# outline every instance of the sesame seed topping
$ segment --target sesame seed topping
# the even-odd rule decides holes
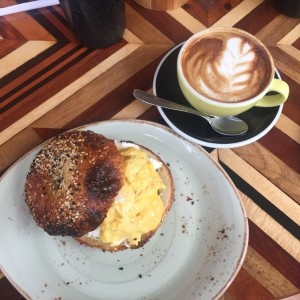
[[[43,227],[49,234],[56,235],[65,235],[80,236],[93,229],[101,223],[108,208],[121,187],[122,180],[122,159],[113,141],[109,140],[98,134],[88,131],[72,131],[60,135],[50,140],[41,150],[37,155],[31,165],[27,177],[27,181],[25,185],[25,200],[29,207],[31,213],[39,226]],[[89,172],[90,169],[94,167],[100,168],[105,161],[109,161],[107,170],[108,174],[104,172],[99,178],[99,173]],[[107,178],[113,182],[119,182],[119,184],[114,184],[114,189],[108,189],[103,183]],[[109,156],[115,157],[110,163]],[[91,191],[89,180],[93,183]],[[87,180],[87,174],[90,174]]]

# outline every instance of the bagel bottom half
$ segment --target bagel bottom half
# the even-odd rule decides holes
[[[80,237],[74,237],[79,243],[99,248],[105,251],[121,251],[121,250],[138,248],[144,245],[154,234],[161,225],[172,205],[174,194],[174,187],[172,175],[167,165],[154,153],[150,150],[133,142],[116,142],[118,148],[125,160],[125,178],[128,178],[130,172],[136,187],[134,193],[137,194],[142,193],[143,200],[138,196],[128,202],[127,206],[123,206],[122,202],[129,201],[125,198],[129,193],[123,193],[126,188],[126,184],[120,191],[118,196],[116,197],[115,202],[108,211],[107,216],[111,216],[109,220],[104,219],[103,223],[92,232],[90,232]],[[120,235],[121,240],[110,242],[105,242],[100,237],[104,235],[103,230],[108,230],[108,237]],[[152,191],[150,197],[147,192],[148,188]],[[130,238],[126,238],[126,230],[128,231]],[[129,225],[119,225],[118,222],[125,224]],[[140,204],[137,202],[143,202],[139,210]],[[120,201],[120,195],[124,194]],[[132,212],[127,214],[128,209]],[[151,224],[142,224],[147,222]],[[131,218],[126,220],[123,218]],[[147,232],[144,228],[148,228]],[[131,228],[134,232],[130,232]],[[155,195],[152,194],[155,190]],[[127,170],[126,163],[128,163]]]

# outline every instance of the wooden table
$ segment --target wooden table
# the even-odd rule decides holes
[[[160,61],[168,50],[185,40],[193,33],[210,26],[223,25],[238,27],[255,35],[267,45],[272,54],[282,77],[290,86],[290,96],[277,123],[269,133],[254,143],[233,149],[205,149],[224,166],[239,190],[248,215],[250,234],[247,255],[242,268],[222,299],[276,299],[299,293],[300,285],[300,98],[300,18],[287,17],[276,10],[270,1],[256,0],[237,0],[217,1],[191,0],[181,8],[166,12],[151,11],[138,6],[133,0],[128,0],[126,4],[126,28],[123,40],[111,47],[100,50],[92,50],[80,46],[67,25],[61,8],[57,6],[0,17],[0,169],[1,175],[19,158],[38,144],[62,131],[95,121],[124,118],[137,118],[165,124],[157,109],[136,100],[132,95],[133,89],[151,90],[154,73]],[[22,299],[22,297],[0,271],[0,299]],[[0,6],[14,5],[14,0],[1,0]]]

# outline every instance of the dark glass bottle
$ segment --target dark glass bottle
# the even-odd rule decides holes
[[[125,0],[61,0],[60,2],[67,18],[76,36],[83,45],[92,48],[100,48],[107,47],[117,42],[123,35],[125,27]]]
[[[300,0],[272,0],[273,3],[276,8],[282,13],[288,16],[297,18],[300,17]]]

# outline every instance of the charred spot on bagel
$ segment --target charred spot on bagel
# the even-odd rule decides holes
[[[68,227],[66,223],[64,226],[58,226],[55,224],[49,224],[44,227],[44,230],[50,235],[70,236],[79,236],[81,235],[80,231],[75,229],[70,226]]]
[[[115,168],[114,164],[110,161],[100,161],[94,164],[88,171],[86,175],[85,181],[85,185],[90,196],[94,198],[99,201],[110,201],[111,198],[115,198],[122,186],[123,185],[122,174],[120,174],[119,169]]]

